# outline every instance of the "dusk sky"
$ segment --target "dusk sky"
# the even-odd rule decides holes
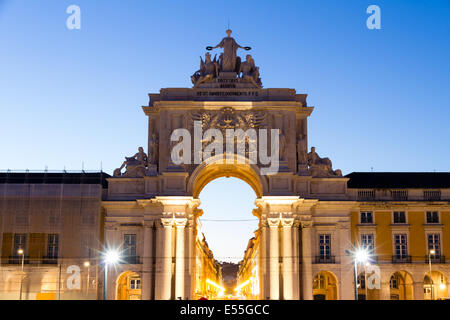
[[[147,119],[140,106],[148,104],[148,93],[167,87],[191,87],[190,76],[199,68],[199,56],[204,56],[206,46],[215,45],[223,38],[229,21],[235,39],[241,46],[252,46],[251,54],[260,70],[264,87],[293,88],[308,95],[308,104],[315,107],[308,124],[309,147],[314,146],[321,157],[330,157],[335,169],[342,169],[344,174],[356,171],[418,171],[450,171],[450,0],[418,1],[200,1],[40,0],[0,0],[0,121],[1,147],[0,169],[30,170],[81,170],[83,162],[85,170],[103,170],[109,173],[121,165],[124,156],[133,155],[139,146],[147,146]],[[205,219],[253,219],[251,212],[255,195],[248,185],[236,179],[221,179],[209,184],[200,196],[205,213],[204,231],[216,257],[241,256],[256,225],[255,221],[213,222]],[[81,30],[70,30],[66,28],[67,8],[72,3],[81,7]],[[366,27],[367,7],[376,3],[381,9],[381,30],[370,30]],[[236,200],[225,208],[224,199],[229,198]]]

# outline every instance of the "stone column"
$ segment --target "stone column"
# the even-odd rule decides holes
[[[295,300],[299,300],[300,298],[300,284],[301,286],[299,267],[300,260],[299,259],[300,254],[299,231],[299,226],[298,222],[294,222],[293,229],[293,261],[292,259],[293,267],[293,299]]]
[[[185,252],[184,248],[185,244],[184,233],[187,219],[175,219],[176,233],[176,254],[175,277],[175,299],[182,298],[180,299],[185,299],[185,289],[184,291],[185,285],[184,281],[185,265]]]
[[[162,239],[163,253],[162,260],[163,258],[162,279],[161,288],[159,288],[160,294],[162,300],[171,300],[172,266],[172,232],[173,220],[171,217],[170,219],[162,218],[161,220],[163,227],[163,235]]]
[[[309,222],[306,223],[304,221],[302,224],[302,290],[302,295],[304,300],[313,300],[313,293],[312,284],[313,280],[312,275],[312,259],[311,236],[311,227],[313,225]]]
[[[270,300],[279,300],[279,241],[278,229],[280,222],[280,218],[268,218],[267,220],[269,225],[269,229],[270,253],[269,251],[270,257],[269,273],[270,285]]]
[[[269,264],[270,254],[268,254],[267,245],[267,227],[266,223],[262,222],[260,224],[261,231],[260,250],[260,259],[261,263],[260,272],[260,277],[261,281],[260,286],[260,298],[264,300],[269,297],[269,286],[270,282],[269,269]]]
[[[144,225],[144,237],[143,256],[143,260],[142,293],[142,300],[151,300],[151,292],[153,288],[151,286],[152,259],[152,249],[153,245],[152,238],[153,240],[152,233],[152,223],[147,221]]]
[[[281,223],[283,230],[283,292],[283,300],[293,300],[293,261],[292,238],[292,227],[294,219],[292,218],[282,218]]]
[[[422,282],[414,282],[413,285],[413,292],[414,300],[424,300],[424,283]]]
[[[380,300],[390,300],[390,282],[382,281],[380,284]]]

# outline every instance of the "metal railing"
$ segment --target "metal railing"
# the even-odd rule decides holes
[[[123,256],[122,258],[121,256],[120,263],[123,264],[140,264],[142,263],[140,257],[141,256]]]
[[[318,264],[335,264],[336,262],[335,260],[335,256],[320,256],[320,255],[315,257],[315,263]]]
[[[411,256],[409,255],[402,256],[398,256],[394,255],[393,257],[392,255],[392,263],[411,263]]]
[[[431,258],[431,262],[434,263],[445,263],[445,256],[443,255],[432,255]],[[425,257],[425,263],[429,263],[429,257],[427,254]]]

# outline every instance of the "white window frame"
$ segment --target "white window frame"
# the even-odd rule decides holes
[[[402,230],[397,230],[392,232],[392,256],[397,257],[396,252],[396,247],[395,236],[398,235],[405,235],[406,237],[406,256],[410,256],[410,239],[409,230],[406,232]]]
[[[396,210],[392,210],[391,215],[391,224],[393,225],[397,225],[401,226],[404,225],[408,225],[409,223],[408,215],[409,217],[409,215],[407,210],[403,209],[394,209]],[[395,223],[394,220],[394,212],[404,212],[405,214],[405,222],[403,223]]]
[[[441,214],[440,210],[432,209],[428,210],[428,209],[424,211],[424,224],[429,225],[438,225],[442,224],[441,215]],[[438,222],[436,223],[429,223],[427,220],[427,212],[437,212],[438,216]]]
[[[375,224],[375,212],[372,210],[360,210],[359,213],[359,224],[364,225],[371,225]],[[372,222],[370,223],[363,223],[361,217],[362,219],[362,213],[365,212],[371,212],[372,214]]]

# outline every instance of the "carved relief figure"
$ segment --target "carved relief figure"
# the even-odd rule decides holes
[[[307,164],[306,142],[306,135],[300,133],[297,140],[297,160],[299,164]]]
[[[152,164],[157,164],[158,160],[158,156],[159,146],[158,140],[155,133],[153,133],[150,138],[149,141],[149,157],[150,155],[149,163]]]
[[[307,161],[308,165],[310,168],[311,175],[316,176],[342,176],[342,174],[341,170],[337,170],[333,171],[332,167],[332,163],[330,159],[328,158],[321,158],[315,151],[315,147],[311,147],[311,151],[307,156]]]
[[[131,177],[129,176],[137,177],[141,177],[145,175],[146,171],[148,158],[142,147],[138,147],[138,153],[137,153],[131,157],[125,157],[125,160],[121,166],[121,167],[114,170],[114,176],[118,176]],[[125,167],[126,170],[124,174],[121,173],[121,170]]]
[[[243,47],[238,44],[231,36],[232,30],[226,29],[227,37],[223,38],[221,42],[217,45],[213,47],[207,47],[206,50],[212,50],[219,47],[224,49],[223,54],[221,61],[221,71],[228,72],[237,72],[240,70],[236,70],[237,52],[238,48],[249,50],[252,48],[248,47]]]
[[[242,72],[241,78],[252,83],[255,87],[261,87],[262,85],[259,72],[259,67],[256,67],[255,64],[254,60],[251,55],[248,54],[246,57],[246,61],[241,64],[240,67],[239,71],[240,75]]]
[[[279,139],[279,157],[280,161],[286,161],[287,148],[287,143],[285,135],[283,131],[284,130],[280,130]]]

